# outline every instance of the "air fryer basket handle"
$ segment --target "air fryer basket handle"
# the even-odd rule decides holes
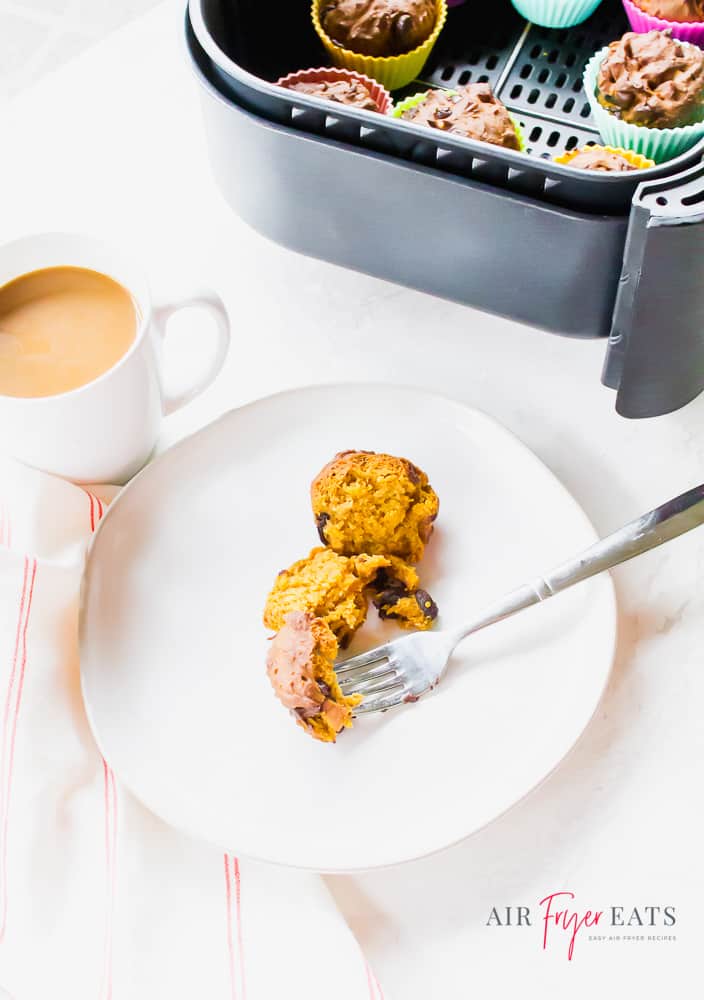
[[[699,164],[663,181],[641,184],[634,197],[620,280],[602,380],[609,387],[617,390],[616,410],[623,416],[634,418],[657,416],[680,408],[704,391],[704,164]]]

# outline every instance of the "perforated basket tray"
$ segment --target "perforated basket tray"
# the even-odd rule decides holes
[[[450,88],[473,82],[488,82],[520,123],[527,141],[526,155],[372,113],[354,110],[270,85],[289,71],[326,64],[327,57],[312,28],[307,0],[274,5],[256,0],[190,0],[190,18],[198,41],[211,60],[221,88],[249,110],[295,129],[345,142],[356,147],[384,153],[548,201],[592,212],[627,213],[638,183],[678,172],[702,158],[704,142],[671,162],[640,173],[608,174],[580,171],[551,162],[559,153],[599,140],[582,87],[583,67],[595,52],[629,28],[620,0],[605,0],[590,19],[573,29],[557,31],[526,24],[508,0],[480,3],[473,0],[449,11],[447,23],[421,79],[393,95],[396,100],[432,86]]]

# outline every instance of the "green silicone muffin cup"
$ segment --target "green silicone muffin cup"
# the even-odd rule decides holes
[[[636,125],[622,121],[599,103],[597,96],[598,70],[608,51],[607,46],[593,56],[585,69],[584,80],[584,90],[590,104],[593,118],[602,140],[607,145],[629,149],[659,163],[669,160],[684,152],[704,137],[704,120],[684,126],[661,129]],[[704,102],[701,113],[704,117]]]
[[[390,116],[401,119],[404,112],[413,108],[421,103],[430,91],[426,91],[409,97],[395,105]],[[514,126],[519,143],[519,148],[522,153],[525,149],[525,143],[523,133],[521,128],[514,116],[508,113]],[[444,88],[449,95],[454,95],[458,93],[455,90]],[[441,135],[443,134],[441,130],[436,130]],[[433,88],[436,89],[444,89],[442,88]]]

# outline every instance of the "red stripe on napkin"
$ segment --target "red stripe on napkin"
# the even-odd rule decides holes
[[[82,489],[88,498],[90,506],[90,529],[92,534],[95,530],[98,522],[102,519],[104,511],[102,501],[96,496],[86,489]]]
[[[104,947],[103,979],[101,995],[107,1000],[111,1000],[113,993],[112,973],[113,969],[113,930],[116,888],[117,810],[117,797],[114,773],[103,758],[104,814],[104,829],[106,872],[106,901]]]
[[[234,946],[233,935],[232,904],[232,888],[231,884],[229,854],[225,853],[224,858],[225,885],[226,893],[227,942],[231,993],[232,1000],[236,1000],[237,994],[236,987]]]
[[[365,967],[370,1000],[384,1000],[384,995],[378,980],[376,976],[365,958]]]
[[[232,1000],[237,1000],[237,981],[239,980],[240,1000],[246,1000],[246,985],[244,960],[240,870],[238,858],[224,853],[224,863],[227,917],[227,940],[231,993]]]
[[[7,849],[10,801],[13,773],[16,736],[27,662],[27,635],[37,569],[37,560],[24,557],[23,578],[12,663],[6,695],[3,722],[2,754],[0,763],[2,783],[0,794],[0,940],[5,936],[8,900],[7,889]]]
[[[118,808],[115,775],[103,757],[104,840],[106,875],[106,892],[103,971],[101,995],[105,1000],[112,1000],[113,992],[113,955],[114,917],[116,893]],[[98,522],[103,518],[103,503],[89,491],[84,489],[89,501],[90,531],[94,533]]]
[[[241,995],[242,1000],[246,1000],[246,991],[243,942],[241,905],[241,884],[239,864],[238,858],[233,857],[235,885],[236,911],[237,921],[237,935],[239,956]]]

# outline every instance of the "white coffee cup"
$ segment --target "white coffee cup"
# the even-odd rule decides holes
[[[126,254],[98,240],[82,235],[51,233],[23,238],[0,247],[0,285],[29,272],[56,266],[78,266],[98,271],[116,280],[131,293],[137,310],[137,332],[132,345],[116,364],[94,380],[73,390],[52,396],[24,398],[0,395],[0,451],[35,467],[78,482],[124,483],[144,465],[154,449],[163,416],[186,404],[210,384],[223,366],[230,343],[230,325],[224,303],[213,290],[203,289],[168,303],[153,304],[146,280]],[[167,392],[161,379],[162,349],[170,317],[180,309],[196,307],[211,315],[217,334],[217,345],[206,371],[185,390],[175,395]]]

